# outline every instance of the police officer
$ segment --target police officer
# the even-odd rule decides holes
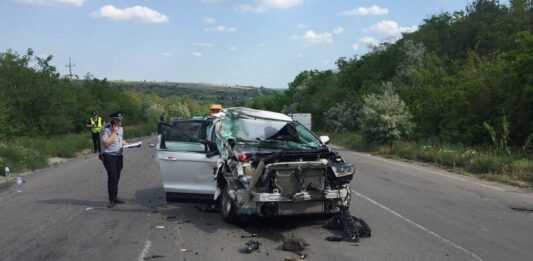
[[[122,153],[124,145],[128,144],[123,138],[123,130],[122,125],[123,114],[121,111],[110,114],[110,123],[104,126],[100,138],[102,146],[102,158],[108,177],[108,184],[109,208],[113,208],[117,204],[123,204],[124,202],[117,197],[118,191],[118,185],[121,171],[123,167],[123,157]]]
[[[102,127],[102,119],[96,114],[98,113],[93,111],[92,116],[89,120],[89,124],[85,126],[91,129],[93,145],[93,152],[96,153],[96,152],[101,153],[101,148],[99,138],[100,140],[100,134]]]

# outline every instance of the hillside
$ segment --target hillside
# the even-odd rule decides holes
[[[175,95],[180,96],[187,96],[193,99],[199,103],[220,103],[227,107],[228,106],[242,106],[255,97],[262,95],[271,95],[277,93],[277,91],[272,89],[268,89],[264,87],[242,86],[237,85],[233,86],[217,84],[201,83],[164,82],[118,81],[112,81],[113,84],[118,87],[125,90],[133,90],[157,95],[161,97],[166,97]]]

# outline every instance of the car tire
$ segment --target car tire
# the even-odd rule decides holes
[[[228,189],[226,185],[222,185],[224,186],[221,186],[221,194],[219,202],[220,206],[220,212],[223,220],[228,223],[236,223],[239,221],[238,217],[236,213],[236,206],[234,202],[231,198],[229,194]]]

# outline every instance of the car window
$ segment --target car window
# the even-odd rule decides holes
[[[205,142],[207,134],[207,127],[211,125],[209,122],[203,121],[178,121],[180,122],[175,122],[170,126],[166,126],[163,130],[161,148],[174,151],[204,152],[208,151]]]

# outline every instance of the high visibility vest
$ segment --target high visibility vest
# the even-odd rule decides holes
[[[102,120],[99,116],[96,123],[92,117],[90,119],[90,125],[92,126],[91,130],[93,133],[97,133],[101,131],[102,127]]]

